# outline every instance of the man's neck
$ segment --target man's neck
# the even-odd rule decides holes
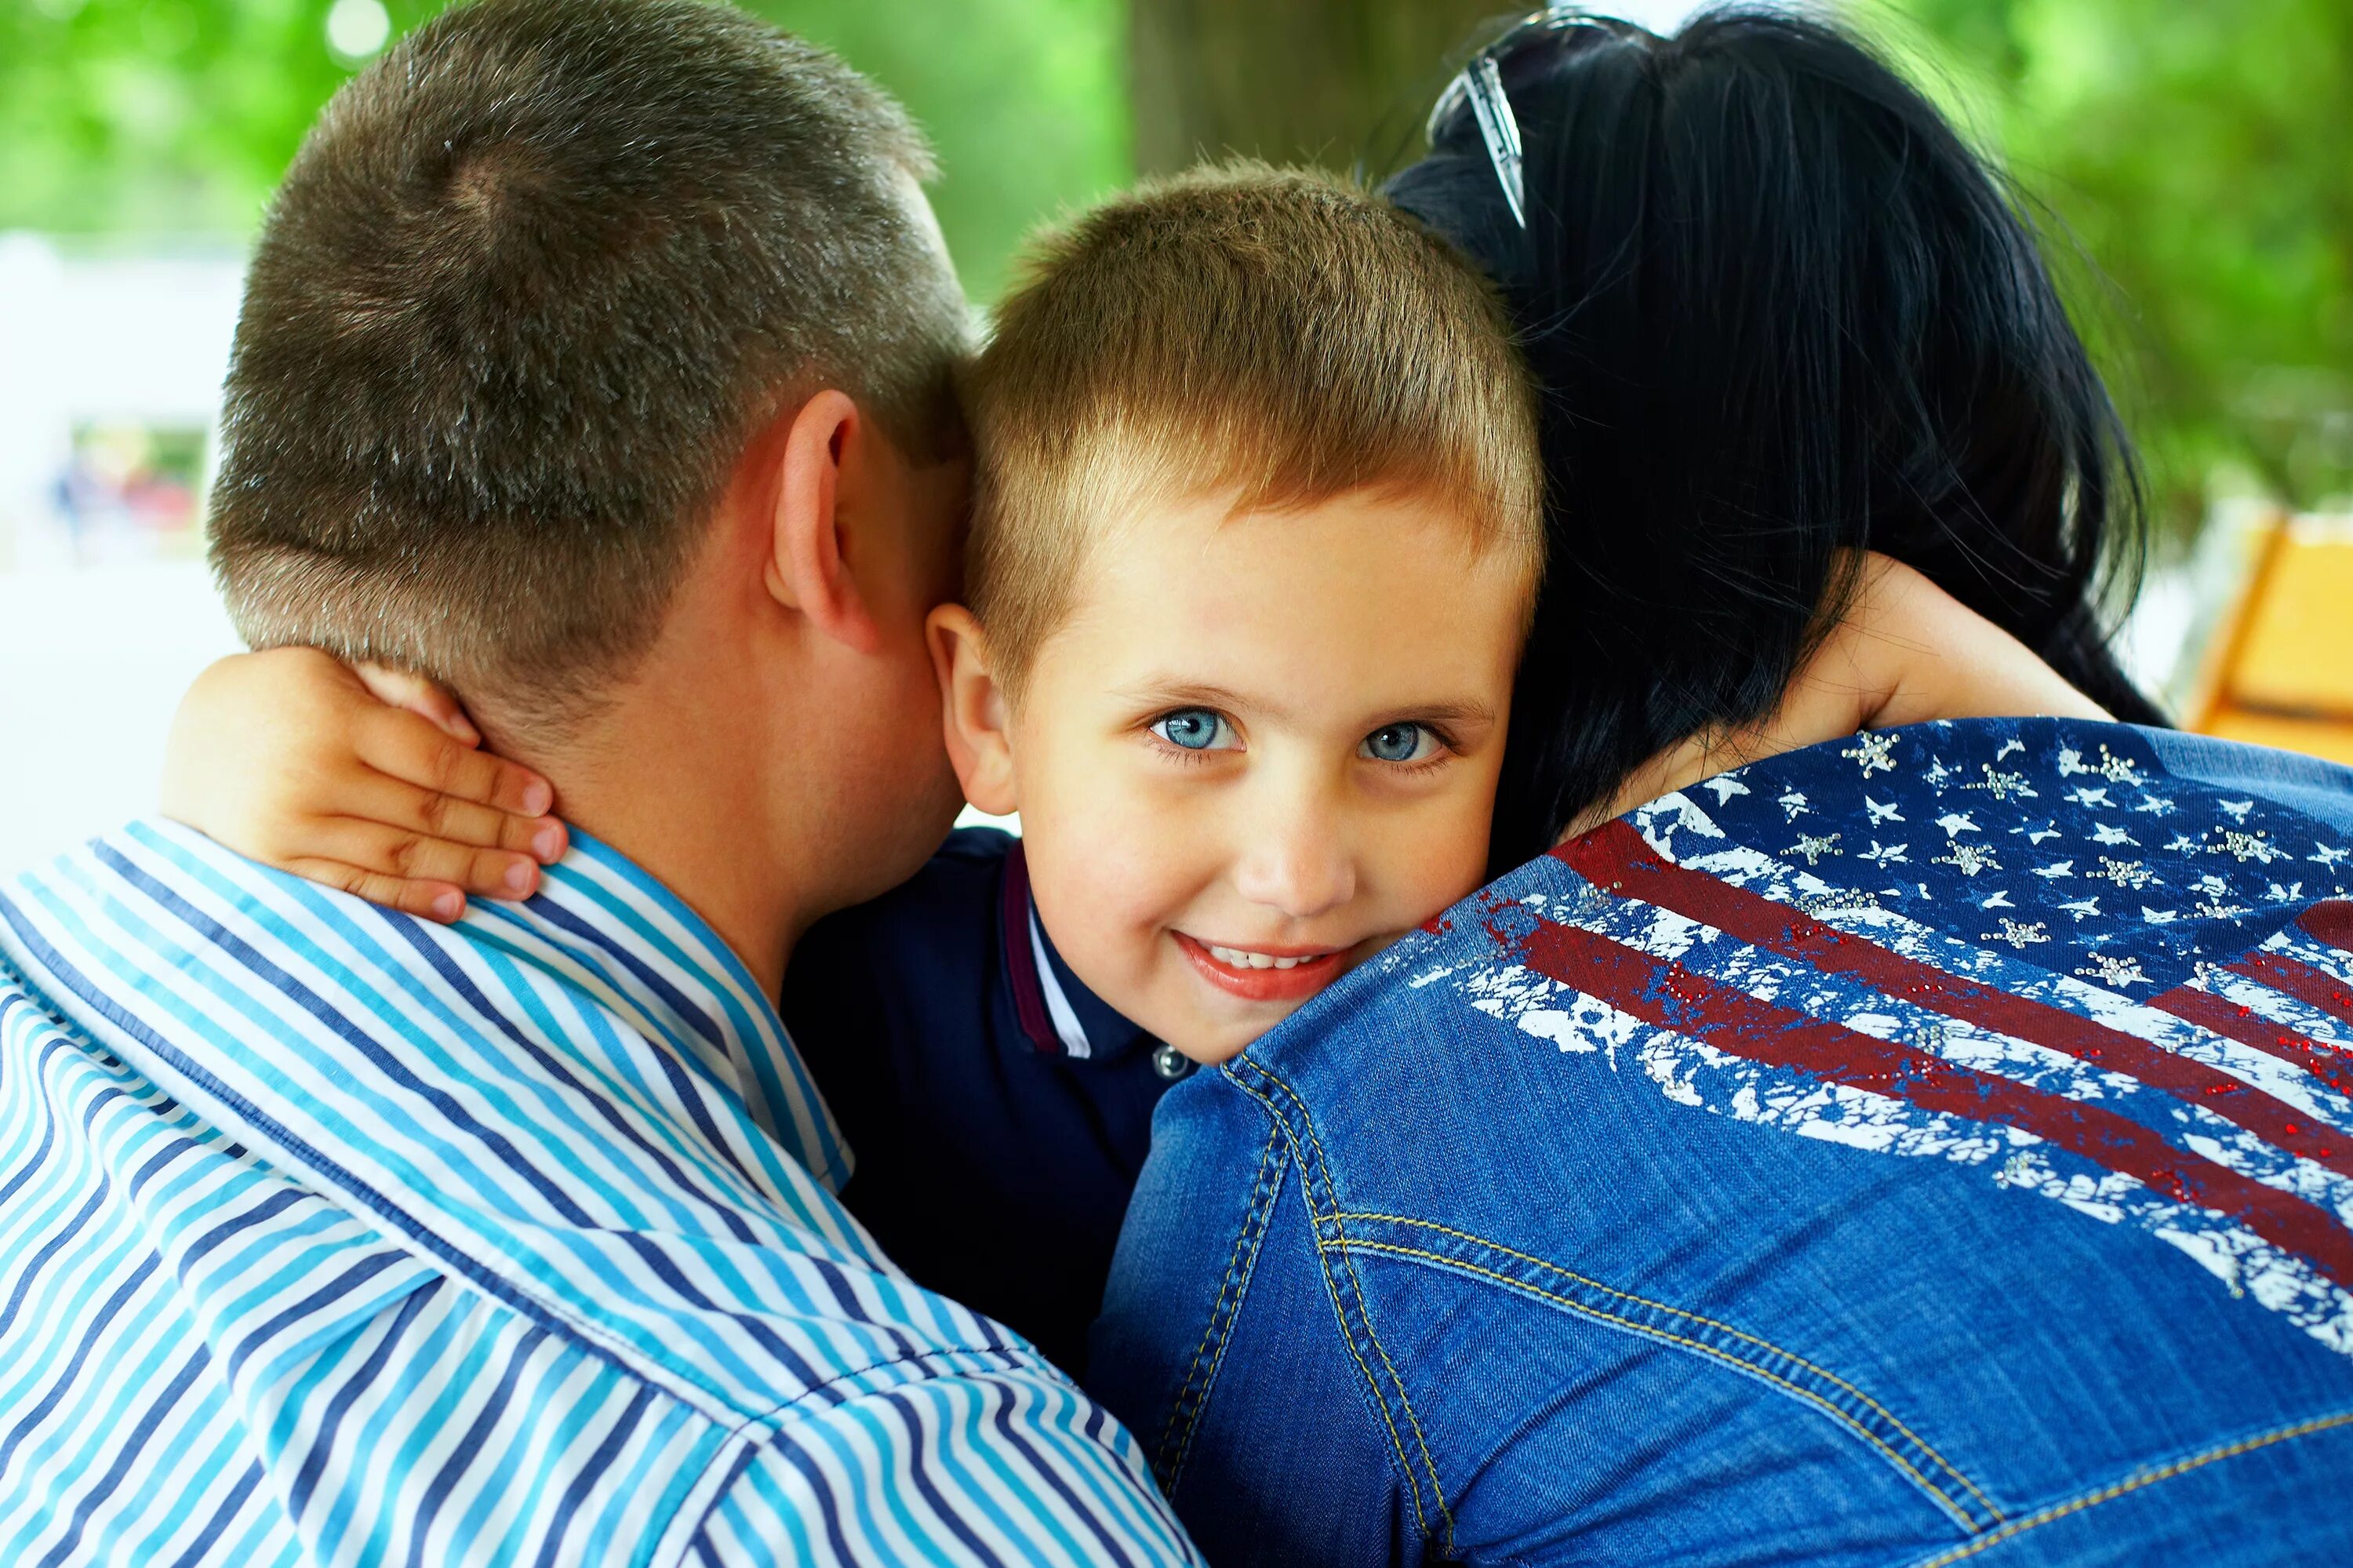
[[[792,947],[818,913],[814,891],[796,885],[793,860],[772,838],[776,810],[772,783],[757,764],[765,750],[744,731],[763,719],[693,683],[656,681],[633,685],[580,735],[561,745],[516,753],[557,785],[557,811],[627,857],[691,907],[741,959],[766,998],[777,997]],[[485,723],[494,747],[498,744],[494,723]]]

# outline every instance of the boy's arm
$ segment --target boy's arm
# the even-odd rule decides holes
[[[1947,594],[1922,574],[1884,556],[1866,552],[1852,604],[1791,681],[1778,709],[1757,724],[1732,733],[1698,735],[1654,758],[1630,779],[1612,801],[1580,820],[1565,838],[1607,821],[1643,803],[1746,763],[1868,729],[1892,728],[1935,719],[2042,715],[2107,720],[2112,716],[2059,676],[2017,640]]]
[[[562,857],[567,842],[563,824],[552,817],[553,788],[536,773],[480,750],[480,736],[449,693],[418,677],[374,666],[352,667],[312,649],[284,649],[223,659],[202,673],[180,704],[167,744],[161,810],[247,857],[421,917],[449,922],[463,913],[467,894],[519,899],[537,891],[540,866]]]

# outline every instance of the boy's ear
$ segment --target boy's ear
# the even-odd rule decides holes
[[[850,568],[851,522],[860,510],[871,434],[856,402],[837,389],[818,392],[791,417],[784,439],[765,574],[768,592],[780,603],[804,616],[814,629],[859,652],[872,654],[883,647],[881,630]]]
[[[926,622],[927,638],[941,691],[945,747],[967,800],[979,810],[993,815],[1010,815],[1018,810],[1018,801],[1009,735],[1009,703],[991,667],[980,627],[967,609],[947,603],[932,609]]]

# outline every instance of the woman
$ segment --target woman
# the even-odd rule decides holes
[[[1735,13],[1697,20],[1670,41],[1620,22],[1567,16],[1518,30],[1490,54],[1524,136],[1525,225],[1515,219],[1468,94],[1450,94],[1432,127],[1432,154],[1390,185],[1391,198],[1461,242],[1501,282],[1548,397],[1545,454],[1555,481],[1552,580],[1520,684],[1522,754],[1498,826],[1499,866],[1536,853],[1645,759],[1700,732],[1739,727],[1770,710],[1841,595],[1840,552],[1873,548],[1906,563],[2015,636],[2121,721],[2164,722],[2115,664],[2099,623],[2101,568],[2128,578],[2141,546],[2137,472],[2116,413],[2061,305],[2030,232],[1985,169],[1925,99],[1843,35],[1783,18]]]
[[[1093,1383],[1139,1436],[1212,1562],[1814,1562],[2314,1561],[2353,1542],[2326,1482],[2353,1474],[2353,778],[2337,769],[2122,725],[1984,719],[1891,732],[1757,761],[1559,844],[1162,1104],[1092,1348]],[[2154,719],[2101,644],[2093,590],[2104,558],[2131,555],[2135,514],[2129,453],[2023,226],[1934,109],[1861,48],[1821,26],[1734,13],[1662,40],[1622,24],[1545,17],[1477,60],[1394,196],[1485,260],[1504,289],[1544,387],[1555,566],[1513,719],[1519,757],[1498,840],[1528,853],[1586,824],[1656,757],[1715,750],[1736,763],[1841,603],[1849,553],[1865,546],[1908,562],[2010,630],[2120,718]]]

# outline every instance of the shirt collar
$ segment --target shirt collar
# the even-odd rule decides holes
[[[1149,1033],[1093,995],[1062,959],[1039,919],[1031,895],[1023,846],[1016,841],[1006,861],[1001,907],[1001,953],[1017,1017],[1034,1049],[1075,1059],[1108,1059],[1122,1056],[1150,1042]]]
[[[853,1156],[775,1008],[734,951],[684,902],[621,853],[575,827],[566,857],[543,871],[541,892],[524,904],[474,902],[459,929],[588,991],[605,1005],[735,1091],[756,1123],[829,1190],[837,1191],[854,1167]]]

